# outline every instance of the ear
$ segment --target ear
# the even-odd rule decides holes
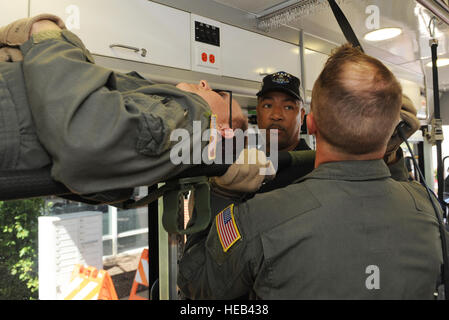
[[[208,90],[212,90],[211,89],[207,81],[205,80],[201,80],[199,84],[200,88]]]
[[[303,124],[304,120],[305,113],[305,109],[303,108],[302,107],[300,112],[301,114],[301,124]]]
[[[314,117],[313,112],[310,112],[307,117],[306,119],[307,125],[308,130],[309,134],[314,135],[316,135],[317,131],[316,123]]]

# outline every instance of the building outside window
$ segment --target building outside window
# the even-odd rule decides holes
[[[45,215],[58,215],[70,213],[89,211],[97,211],[102,212],[103,221],[102,225],[103,243],[103,259],[113,257],[124,254],[131,254],[141,252],[143,248],[148,247],[148,211],[147,207],[127,210],[120,209],[112,206],[104,205],[95,206],[67,200],[55,197],[46,198],[47,207]],[[135,194],[139,199],[146,195],[146,187],[137,188]]]

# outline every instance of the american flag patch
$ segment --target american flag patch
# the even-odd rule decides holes
[[[241,236],[236,225],[233,212],[234,204],[232,204],[226,208],[222,211],[216,216],[216,225],[218,233],[219,238],[223,248],[224,252],[227,252],[232,246],[235,242],[241,238]]]

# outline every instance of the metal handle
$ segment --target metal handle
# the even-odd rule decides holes
[[[146,57],[147,51],[145,48],[139,49],[139,48],[126,45],[118,44],[111,44],[109,47],[111,48],[118,47],[126,49],[132,50],[137,53],[137,52],[141,51],[141,55],[142,57]]]

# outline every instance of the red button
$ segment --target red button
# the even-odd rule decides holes
[[[207,62],[208,58],[208,55],[207,54],[203,52],[202,55],[202,60],[203,62]]]
[[[212,53],[209,57],[209,59],[210,63],[214,64],[215,62],[215,57]]]

